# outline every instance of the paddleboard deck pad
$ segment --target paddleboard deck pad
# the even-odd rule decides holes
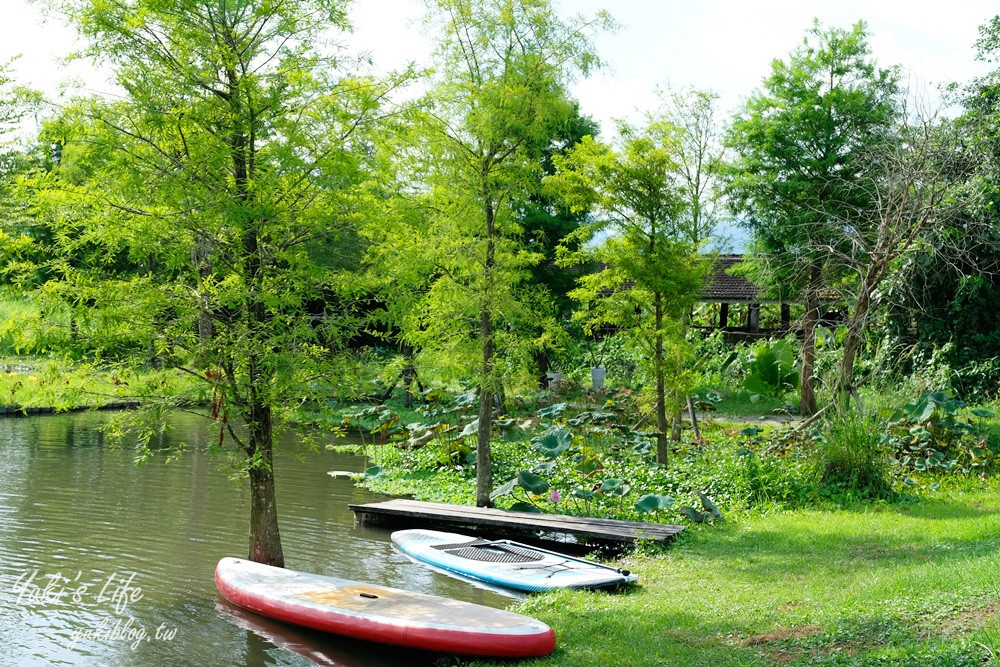
[[[491,657],[530,657],[546,655],[555,649],[555,633],[546,624],[526,616],[475,604],[332,577],[295,571],[228,557],[220,560],[215,571],[215,582],[222,596],[235,605],[262,615],[300,626],[379,643],[438,652]]]
[[[576,588],[591,589],[616,587],[637,581],[638,577],[626,570],[621,570],[508,540],[485,540],[459,534],[420,529],[395,531],[390,538],[401,552],[414,560],[446,571],[494,585],[524,591],[537,592],[561,588]]]

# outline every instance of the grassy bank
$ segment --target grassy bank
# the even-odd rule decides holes
[[[52,408],[55,412],[91,408],[151,397],[191,395],[193,381],[174,372],[149,368],[139,370],[122,368],[112,365],[98,365],[37,357],[0,357],[0,407],[12,411],[25,411],[35,408]]]
[[[975,482],[963,490],[941,491],[907,502],[833,511],[800,510],[693,529],[662,556],[626,558],[627,566],[640,574],[641,586],[624,595],[565,591],[533,597],[519,607],[555,627],[559,640],[555,654],[532,665],[558,667],[605,665],[655,666],[838,665],[923,665],[954,666],[995,664],[1000,643],[1000,488],[996,483]]]
[[[623,558],[623,565],[640,574],[641,586],[621,594],[564,591],[530,598],[518,609],[553,625],[559,638],[556,654],[532,663],[542,666],[913,665],[962,666],[997,664],[1000,639],[1000,482],[989,475],[998,444],[991,438],[997,421],[940,396],[923,397],[904,409],[902,420],[841,417],[800,433],[780,424],[749,424],[739,415],[718,414],[705,422],[702,441],[687,437],[672,450],[670,467],[653,466],[648,450],[619,425],[634,424],[634,412],[615,413],[612,406],[546,404],[522,413],[527,432],[495,444],[494,461],[497,486],[529,469],[546,483],[537,493],[526,487],[496,498],[500,506],[523,500],[545,511],[667,522],[686,522],[678,508],[695,503],[694,491],[706,491],[729,518],[724,524],[694,525],[675,544],[658,554],[641,551]],[[474,468],[455,452],[462,439],[439,437],[418,448],[371,445],[363,448],[374,464],[362,484],[379,491],[453,503],[472,503]],[[678,503],[653,515],[637,513],[636,499],[647,493],[670,494]],[[910,450],[924,452],[916,465],[899,457]],[[556,432],[567,435],[558,454]],[[929,447],[941,450],[941,458],[931,457]],[[449,423],[465,423],[450,414]],[[907,422],[906,412],[920,415]]]

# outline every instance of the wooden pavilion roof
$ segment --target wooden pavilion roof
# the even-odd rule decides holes
[[[703,302],[716,303],[748,303],[777,302],[772,299],[760,299],[760,288],[743,276],[730,274],[730,270],[742,262],[743,256],[735,254],[718,255],[713,272],[706,280],[698,300]]]

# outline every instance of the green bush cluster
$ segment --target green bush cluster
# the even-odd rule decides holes
[[[765,343],[757,345],[753,360],[748,366],[744,386],[751,392],[773,398],[780,398],[799,387],[799,372],[794,346],[788,341],[778,341],[773,343]]]
[[[817,462],[819,482],[828,491],[878,498],[891,495],[892,487],[884,424],[875,418],[846,411],[826,421],[820,431],[813,438],[818,445]]]
[[[889,424],[889,442],[899,465],[907,469],[923,472],[936,469],[943,471],[956,470],[966,473],[988,469],[992,466],[997,443],[990,443],[988,434],[975,424],[965,419],[962,414],[967,407],[964,402],[943,391],[925,392],[915,400],[905,405]],[[972,408],[967,412],[981,420],[993,417],[994,412],[978,408]]]
[[[497,506],[509,509],[667,522],[682,520],[686,508],[704,506],[699,494],[706,494],[725,514],[755,508],[789,508],[803,505],[816,495],[811,462],[799,451],[769,452],[767,440],[749,432],[731,434],[717,429],[704,442],[681,441],[675,446],[670,467],[655,465],[652,434],[632,429],[630,411],[611,401],[596,409],[582,409],[563,402],[542,407],[530,418],[499,420],[519,426],[493,444],[494,477],[499,482],[493,496]],[[374,490],[392,493],[409,493],[431,500],[469,503],[474,497],[474,456],[453,456],[462,443],[471,444],[472,432],[463,434],[458,424],[445,426],[443,437],[430,438],[415,447],[405,445],[429,425],[410,424],[386,440],[402,446],[371,446],[366,449],[375,465],[364,483]],[[381,410],[379,422],[398,423]]]
[[[492,457],[496,484],[492,499],[501,508],[668,522],[681,520],[707,496],[725,513],[766,512],[832,502],[838,504],[895,497],[895,490],[924,485],[914,475],[990,471],[992,460],[989,431],[981,425],[992,413],[968,407],[944,392],[925,392],[890,419],[890,409],[901,400],[897,394],[875,403],[880,415],[846,411],[835,413],[808,429],[766,426],[740,429],[714,419],[703,425],[702,439],[695,439],[689,429],[672,448],[669,467],[655,465],[654,435],[640,418],[633,391],[615,389],[603,394],[560,391],[508,399],[513,415],[498,419]],[[437,390],[425,394],[423,407],[402,417],[383,406],[345,415],[353,426],[364,426],[365,437],[378,444],[368,449],[374,465],[366,484],[377,491],[413,494],[438,501],[471,503],[474,497],[476,414],[476,397],[472,394],[451,394]],[[716,373],[733,364],[741,367],[732,376],[746,378],[764,350],[773,350],[773,344],[758,344],[737,352],[729,364],[719,363]],[[716,403],[719,396],[708,390],[702,404]]]

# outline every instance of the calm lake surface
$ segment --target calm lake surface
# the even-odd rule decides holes
[[[243,483],[231,480],[233,469],[225,456],[199,447],[170,463],[158,459],[136,468],[131,449],[109,447],[99,428],[109,417],[98,412],[0,420],[0,665],[176,665],[180,666],[419,665],[434,657],[324,635],[267,620],[232,607],[217,595],[212,576],[218,559],[228,555],[245,557],[247,548],[248,493]],[[311,454],[288,438],[277,447],[275,464],[280,522],[287,567],[455,598],[496,607],[508,607],[513,600],[422,568],[393,551],[387,530],[356,527],[347,503],[382,499],[326,473],[332,470],[363,470],[363,458],[326,452]],[[205,420],[189,414],[173,417],[174,432],[188,442],[211,442],[218,432]]]

